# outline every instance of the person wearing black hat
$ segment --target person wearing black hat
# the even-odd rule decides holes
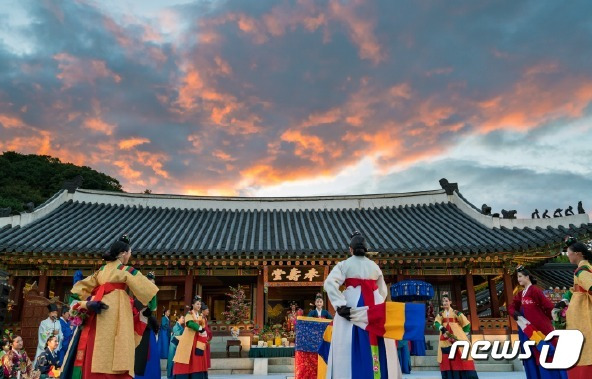
[[[372,338],[377,339],[377,335],[371,335],[355,323],[359,315],[363,315],[371,307],[375,308],[385,302],[388,293],[386,284],[381,270],[376,263],[365,256],[368,250],[365,238],[359,231],[352,233],[349,248],[351,257],[338,263],[331,271],[324,283],[324,288],[332,305],[337,310],[333,323],[329,350],[326,357],[326,377],[331,378],[373,378],[377,372],[381,377],[396,378],[402,378],[401,370],[398,360],[395,340],[383,338],[383,342],[376,350],[372,350]],[[358,355],[356,359],[351,359],[353,353]],[[340,291],[341,286],[345,287],[344,292]]]
[[[58,351],[61,347],[63,338],[63,334],[61,329],[61,325],[58,319],[58,307],[55,303],[51,303],[47,305],[48,311],[48,318],[42,321],[40,324],[38,332],[38,345],[35,357],[35,361],[44,352],[48,338],[51,336],[56,336],[58,340]]]

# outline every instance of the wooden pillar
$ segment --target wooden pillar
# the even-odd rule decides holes
[[[194,280],[193,274],[190,270],[186,275],[185,278],[185,282],[184,297],[185,305],[190,307],[193,298],[193,294]]]
[[[513,317],[509,313],[509,307],[512,302],[513,298],[513,291],[512,278],[509,273],[505,271],[503,275],[504,287],[505,298],[506,304],[506,309],[508,314],[507,316],[509,320],[510,330],[512,333],[517,331],[517,325]]]
[[[478,315],[477,310],[475,291],[473,280],[473,275],[467,272],[466,276],[467,296],[470,316],[471,326],[471,331],[474,333],[479,332],[480,328]]]
[[[462,281],[461,277],[456,276],[453,280],[453,293],[455,304],[455,309],[462,312],[463,311],[462,294]]]
[[[257,278],[256,300],[255,319],[255,324],[259,325],[261,329],[265,323],[264,317],[264,313],[266,305],[264,298],[264,277],[263,270],[261,270]]]
[[[38,287],[39,289],[40,295],[44,297],[48,297],[49,293],[48,292],[48,277],[45,271],[42,271],[41,275],[39,277]]]
[[[335,309],[332,304],[327,297],[327,302],[326,300],[327,308],[328,312],[334,317],[336,313]]]
[[[493,279],[495,277],[491,276],[488,276],[487,278],[489,290],[490,298],[491,313],[492,317],[497,318],[501,317],[500,316],[499,305],[499,301],[497,293],[496,285]]]
[[[14,280],[14,285],[13,283],[14,288],[10,295],[10,299],[14,302],[14,306],[11,317],[12,322],[20,321],[21,317],[22,308],[23,302],[23,291],[24,285],[26,281],[25,277],[19,277],[13,276]]]

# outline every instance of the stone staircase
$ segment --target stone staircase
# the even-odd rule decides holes
[[[426,349],[426,356],[411,356],[412,371],[440,371],[439,365],[437,361],[437,357],[438,335],[426,335],[426,342],[428,346]],[[475,367],[477,372],[504,372],[521,371],[522,363],[518,360],[496,360],[490,357],[486,360],[475,361]]]
[[[268,374],[294,374],[294,358],[268,358]]]
[[[238,358],[234,348],[230,358],[226,358],[226,340],[222,338],[219,340],[213,340],[211,345],[212,355],[212,366],[208,373],[212,375],[238,375],[253,374],[255,369],[255,359],[248,357],[248,351],[243,347],[242,357]],[[427,345],[426,356],[411,356],[412,371],[440,371],[437,359],[438,335],[426,335],[426,341]],[[475,365],[477,372],[503,372],[522,371],[522,363],[518,360],[511,361],[505,360],[495,360],[490,357],[486,360],[475,361]],[[269,358],[267,361],[267,374],[285,374],[289,375],[294,373],[294,358]],[[166,377],[166,360],[161,360],[162,375]],[[264,364],[263,361],[257,364]]]

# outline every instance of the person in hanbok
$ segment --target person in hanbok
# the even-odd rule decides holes
[[[579,330],[584,336],[584,341],[580,357],[576,365],[567,371],[569,379],[587,379],[592,378],[592,263],[592,253],[586,245],[572,238],[568,238],[566,242],[567,248],[567,256],[571,264],[578,265],[574,273],[574,283],[573,290],[566,292],[562,299],[556,306],[559,311],[567,306],[566,319],[566,329]]]
[[[209,325],[210,312],[209,308],[206,304],[202,302],[202,316],[204,320],[206,335],[207,333],[207,339],[205,355],[206,355],[207,367],[209,370],[211,367],[211,341],[213,337],[212,331]]]
[[[208,370],[205,352],[207,343],[207,333],[205,329],[205,322],[201,314],[201,305],[202,307],[201,297],[197,296],[192,300],[191,309],[185,316],[185,328],[183,333],[179,339],[179,343],[174,357],[173,378],[178,379],[208,379]]]
[[[46,347],[44,351],[37,359],[35,367],[39,371],[41,375],[41,379],[45,378],[50,377],[50,372],[60,369],[62,363],[59,357],[57,348],[58,346],[57,336],[50,336],[46,343]]]
[[[173,379],[173,368],[174,364],[173,359],[175,355],[179,341],[179,338],[183,333],[185,326],[185,320],[182,311],[175,324],[172,329],[172,333],[170,342],[169,346],[169,350],[167,362],[167,379]]]
[[[1,360],[3,356],[7,354],[10,350],[11,348],[11,344],[9,340],[5,338],[4,337],[0,343],[0,363],[1,365]],[[0,378],[2,378],[1,373],[0,374]]]
[[[398,361],[396,343],[395,339],[383,338],[362,328],[355,323],[352,316],[354,312],[364,311],[364,307],[375,309],[379,305],[384,303],[388,293],[382,272],[375,262],[366,257],[367,249],[365,238],[358,232],[353,232],[349,246],[352,257],[338,263],[331,271],[324,283],[324,288],[336,312],[333,322],[329,349],[326,360],[326,366],[324,374],[326,378],[343,379],[373,378],[377,376],[391,379],[402,378],[401,369]],[[345,291],[340,291],[341,285],[345,286]]]
[[[134,300],[126,293],[128,289],[144,308],[157,294],[159,288],[138,270],[126,265],[131,257],[130,239],[125,235],[111,245],[111,249],[102,255],[105,263],[101,268],[90,276],[76,283],[71,291],[73,298],[78,301],[71,307],[76,317],[84,316],[84,324],[76,330],[62,366],[62,377],[73,379],[118,379],[134,377],[135,349],[141,339],[142,334],[135,331],[133,308]]]
[[[553,303],[546,297],[541,289],[536,286],[536,280],[528,270],[522,266],[519,266],[516,271],[518,284],[525,288],[521,291],[517,292],[508,308],[510,314],[517,320],[519,316],[523,317],[537,330],[546,335],[554,330],[552,323],[552,311],[554,307]],[[567,378],[566,370],[560,370],[554,369],[550,370],[546,369],[540,365],[540,355],[539,350],[535,347],[529,347],[531,354],[530,358],[522,360],[527,379],[558,379]],[[524,352],[524,343],[529,340],[528,336],[519,328],[518,332],[521,343],[521,353]]]
[[[63,335],[60,323],[58,319],[58,306],[54,303],[50,303],[47,307],[49,311],[47,319],[43,320],[40,324],[38,331],[38,344],[35,359],[44,352],[47,340],[51,336],[56,336],[58,339],[58,350],[62,345]]]
[[[23,339],[19,336],[13,336],[11,342],[12,349],[2,357],[2,370],[5,378],[10,379],[36,379],[40,377],[40,374],[38,370],[34,370],[32,363],[23,347]]]
[[[286,323],[287,331],[293,331],[295,327],[297,319],[298,316],[302,316],[304,312],[303,311],[302,309],[298,307],[298,303],[295,301],[291,301],[290,304],[290,308],[287,313],[286,319]]]
[[[160,377],[161,372],[160,363],[159,344],[157,343],[156,336],[159,331],[159,325],[154,313],[157,308],[157,300],[154,296],[146,308],[142,310],[142,305],[135,305],[139,312],[134,315],[136,324],[145,324],[144,331],[140,341],[135,350],[135,379],[148,379]],[[145,277],[153,283],[155,283],[155,276],[153,272],[149,272]]]
[[[462,348],[458,349],[455,354],[454,359],[450,359],[451,347],[456,340],[469,341],[467,334],[470,332],[470,322],[462,312],[453,310],[451,306],[450,297],[446,294],[442,296],[442,306],[443,310],[436,316],[434,324],[435,328],[440,331],[437,358],[440,368],[442,379],[476,379],[478,376],[475,370],[474,362],[469,355],[468,359],[461,359]]]
[[[170,313],[170,309],[165,309],[162,316],[158,338],[159,349],[160,353],[160,359],[168,359],[169,345],[171,336]]]
[[[70,317],[70,310],[69,306],[64,306],[61,310],[61,315],[59,319],[61,330],[63,335],[63,339],[60,347],[59,348],[58,354],[60,362],[62,362],[66,354],[69,345],[73,335],[73,331],[69,321]]]
[[[308,317],[312,317],[326,319],[331,319],[333,318],[329,312],[323,308],[324,303],[322,295],[319,292],[316,296],[315,301],[315,309],[311,310],[308,314]]]

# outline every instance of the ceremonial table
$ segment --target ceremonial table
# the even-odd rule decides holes
[[[252,346],[249,351],[249,358],[265,358],[286,357],[294,357],[295,353],[294,347],[260,347]]]

